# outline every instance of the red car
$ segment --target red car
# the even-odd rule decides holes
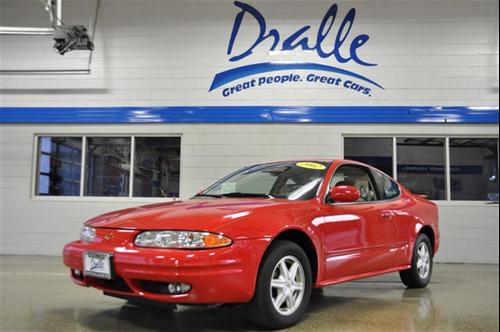
[[[404,284],[412,288],[425,287],[431,279],[433,258],[439,247],[438,212],[435,204],[418,195],[414,195],[383,173],[369,166],[351,161],[333,160],[279,162],[250,166],[235,172],[188,200],[156,204],[107,213],[86,222],[79,241],[68,243],[64,249],[64,264],[70,268],[72,280],[79,285],[101,289],[105,294],[135,301],[149,300],[180,304],[248,303],[253,318],[260,324],[273,328],[283,328],[297,323],[307,309],[312,289],[361,278],[398,271]]]

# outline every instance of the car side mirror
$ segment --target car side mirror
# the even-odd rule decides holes
[[[359,200],[361,196],[360,191],[356,188],[352,186],[347,186],[341,185],[343,186],[337,186],[330,189],[329,195],[331,199],[333,202],[348,203],[355,202]]]

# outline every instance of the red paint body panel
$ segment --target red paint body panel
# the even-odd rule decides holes
[[[316,252],[318,269],[315,287],[401,270],[409,267],[414,243],[423,226],[431,229],[434,235],[434,253],[439,247],[438,211],[435,204],[413,194],[402,188],[400,197],[389,201],[329,204],[324,203],[329,181],[338,166],[346,163],[368,166],[354,162],[333,161],[315,198],[307,201],[290,201],[285,199],[247,198],[192,199],[187,201],[150,205],[108,213],[90,220],[85,224],[97,229],[96,240],[92,243],[77,241],[67,244],[64,249],[64,264],[73,270],[83,270],[83,253],[87,251],[99,251],[113,254],[114,273],[126,284],[124,289],[95,278],[72,276],[74,282],[83,286],[90,286],[112,293],[142,297],[153,300],[178,303],[237,303],[249,301],[253,296],[260,263],[265,252],[272,240],[287,230],[301,231],[309,238]],[[233,244],[224,248],[200,250],[186,250],[139,248],[134,245],[135,236],[145,230],[183,230],[206,231],[224,234],[233,240]],[[192,285],[192,291],[183,295],[164,295],[146,291],[141,285],[141,280],[165,282],[184,282]]]
[[[113,253],[114,273],[125,281],[131,291],[118,291],[112,288],[106,287],[106,282],[92,277],[77,278],[73,277],[74,281],[83,286],[90,286],[113,293],[125,295],[140,296],[151,300],[181,303],[228,303],[247,302],[252,298],[255,285],[254,275],[258,269],[260,259],[268,245],[269,239],[240,240],[234,242],[230,247],[208,250],[180,250],[145,248],[135,248],[132,242],[138,231],[126,232],[113,229],[99,229],[97,236],[98,241],[94,243],[88,243],[76,241],[67,244],[64,249],[64,264],[73,269],[83,270],[83,254],[87,251],[97,251]],[[150,293],[141,287],[141,280],[152,281],[190,283],[193,287],[190,293],[183,295],[169,295]],[[103,238],[110,235],[114,238],[108,241]]]

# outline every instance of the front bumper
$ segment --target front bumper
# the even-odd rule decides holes
[[[156,301],[185,304],[241,303],[250,301],[254,293],[259,265],[270,239],[237,240],[230,246],[216,249],[194,250],[182,250],[143,248],[134,247],[130,240],[138,233],[131,234],[113,230],[98,230],[98,239],[92,243],[76,241],[67,244],[63,250],[64,264],[71,269],[71,278],[76,284],[87,287],[93,287],[112,295],[131,296]],[[83,271],[83,254],[88,251],[98,251],[112,254],[114,275],[113,280],[107,280],[76,274],[74,270]],[[178,295],[166,294],[160,290],[162,285],[174,282],[191,284],[192,288],[188,293]],[[108,241],[104,240],[103,231],[113,235],[114,240]]]

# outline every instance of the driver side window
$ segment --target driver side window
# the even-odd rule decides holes
[[[367,170],[360,166],[352,165],[343,165],[338,168],[335,173],[330,183],[330,188],[343,185],[352,186],[358,189],[361,195],[359,202],[377,201],[378,199],[375,187],[373,182]]]

